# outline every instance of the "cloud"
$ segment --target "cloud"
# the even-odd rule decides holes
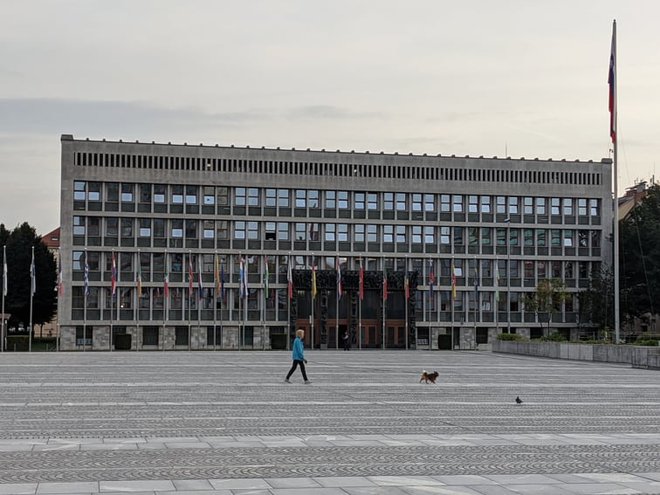
[[[328,105],[311,105],[294,108],[286,113],[286,117],[298,119],[322,120],[357,119],[381,119],[385,116],[379,112],[354,112],[338,106]]]
[[[123,133],[142,133],[146,129],[159,132],[177,130],[193,130],[199,128],[233,127],[268,118],[266,114],[251,110],[242,112],[210,113],[194,108],[166,108],[140,102],[112,101],[95,101],[68,99],[26,98],[24,99],[0,99],[0,113],[4,117],[0,122],[0,132],[43,134],[58,134],[62,132],[80,132],[84,134],[98,134],[105,135],[119,130]]]

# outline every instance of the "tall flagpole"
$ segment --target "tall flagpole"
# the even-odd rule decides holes
[[[341,276],[340,259],[337,252],[336,265],[336,278],[337,276],[336,285],[336,304],[335,320],[336,322],[335,327],[336,339],[335,337],[337,351],[339,347],[339,317],[340,295]]]
[[[386,309],[388,284],[387,280],[386,265],[386,260],[384,256],[382,259],[383,267],[382,265],[383,272],[382,295],[382,303],[383,307],[382,316],[382,349],[384,350],[386,347]]]
[[[213,350],[216,351],[216,336],[217,310],[218,294],[220,285],[219,284],[218,256],[216,250],[214,254],[214,285],[213,314]]]
[[[36,290],[36,275],[35,270],[34,249],[33,245],[31,251],[32,252],[30,270],[30,277],[31,281],[30,296],[29,333],[29,352],[31,352],[32,342],[33,320],[33,297]]]
[[[135,297],[135,309],[136,331],[135,339],[136,353],[139,349],[139,340],[140,328],[139,321],[140,317],[139,312],[139,306],[141,294],[140,293],[142,289],[141,273],[140,260],[140,251],[138,248],[136,268],[137,272],[136,280]]]
[[[7,270],[6,249],[6,245],[3,245],[3,277],[2,300],[2,319],[0,329],[0,352],[4,352],[5,321],[5,297],[8,291],[7,287],[8,279]]]
[[[166,249],[164,260],[164,267],[165,273],[163,283],[163,304],[164,308],[163,321],[162,344],[162,350],[165,351],[165,337],[166,325],[168,320],[169,314],[169,283],[168,260],[168,253]]]
[[[358,318],[359,322],[358,329],[358,349],[361,349],[362,339],[362,300],[364,292],[364,280],[363,259],[360,255],[359,288],[358,292],[359,306],[359,313]]]
[[[291,253],[289,251],[287,259],[287,298],[288,302],[287,307],[287,335],[286,339],[287,351],[290,350],[291,338],[291,301],[293,296],[292,283],[293,283],[292,278]]]
[[[112,351],[113,333],[114,307],[114,298],[116,287],[116,262],[114,252],[112,249],[111,260],[111,277],[110,306],[110,321],[109,344],[109,350]]]
[[[618,200],[618,181],[617,158],[618,149],[617,128],[617,71],[616,38],[616,20],[613,20],[610,62],[608,79],[609,87],[610,134],[613,145],[613,187],[614,191],[613,198],[614,221],[613,225],[614,247],[613,254],[614,276],[614,317],[615,343],[620,343],[620,309],[619,286],[619,223]]]

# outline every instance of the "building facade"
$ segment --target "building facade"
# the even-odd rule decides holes
[[[65,289],[58,305],[62,350],[109,350],[124,346],[136,350],[195,349],[265,349],[288,346],[294,328],[305,328],[307,346],[336,349],[347,331],[355,348],[475,348],[505,331],[538,336],[549,316],[525,309],[525,301],[542,279],[562,279],[569,295],[551,314],[551,327],[565,332],[580,328],[576,293],[587,284],[592,271],[611,261],[612,202],[611,197],[611,161],[564,161],[294,150],[80,140],[62,135],[61,258]]]

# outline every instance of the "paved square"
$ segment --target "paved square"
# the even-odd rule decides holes
[[[49,353],[0,355],[0,494],[110,493],[311,495],[316,494],[413,494],[660,493],[660,373],[617,365],[551,360],[477,352],[306,351],[311,385],[304,385],[298,371],[289,385],[282,380],[291,363],[287,352]],[[421,369],[439,371],[438,385],[419,384]],[[515,405],[516,395],[524,404]]]

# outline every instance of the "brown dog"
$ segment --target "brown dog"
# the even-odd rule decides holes
[[[423,380],[426,384],[431,383],[435,384],[436,380],[439,375],[437,371],[430,373],[425,370],[424,369],[420,377],[420,384]]]

